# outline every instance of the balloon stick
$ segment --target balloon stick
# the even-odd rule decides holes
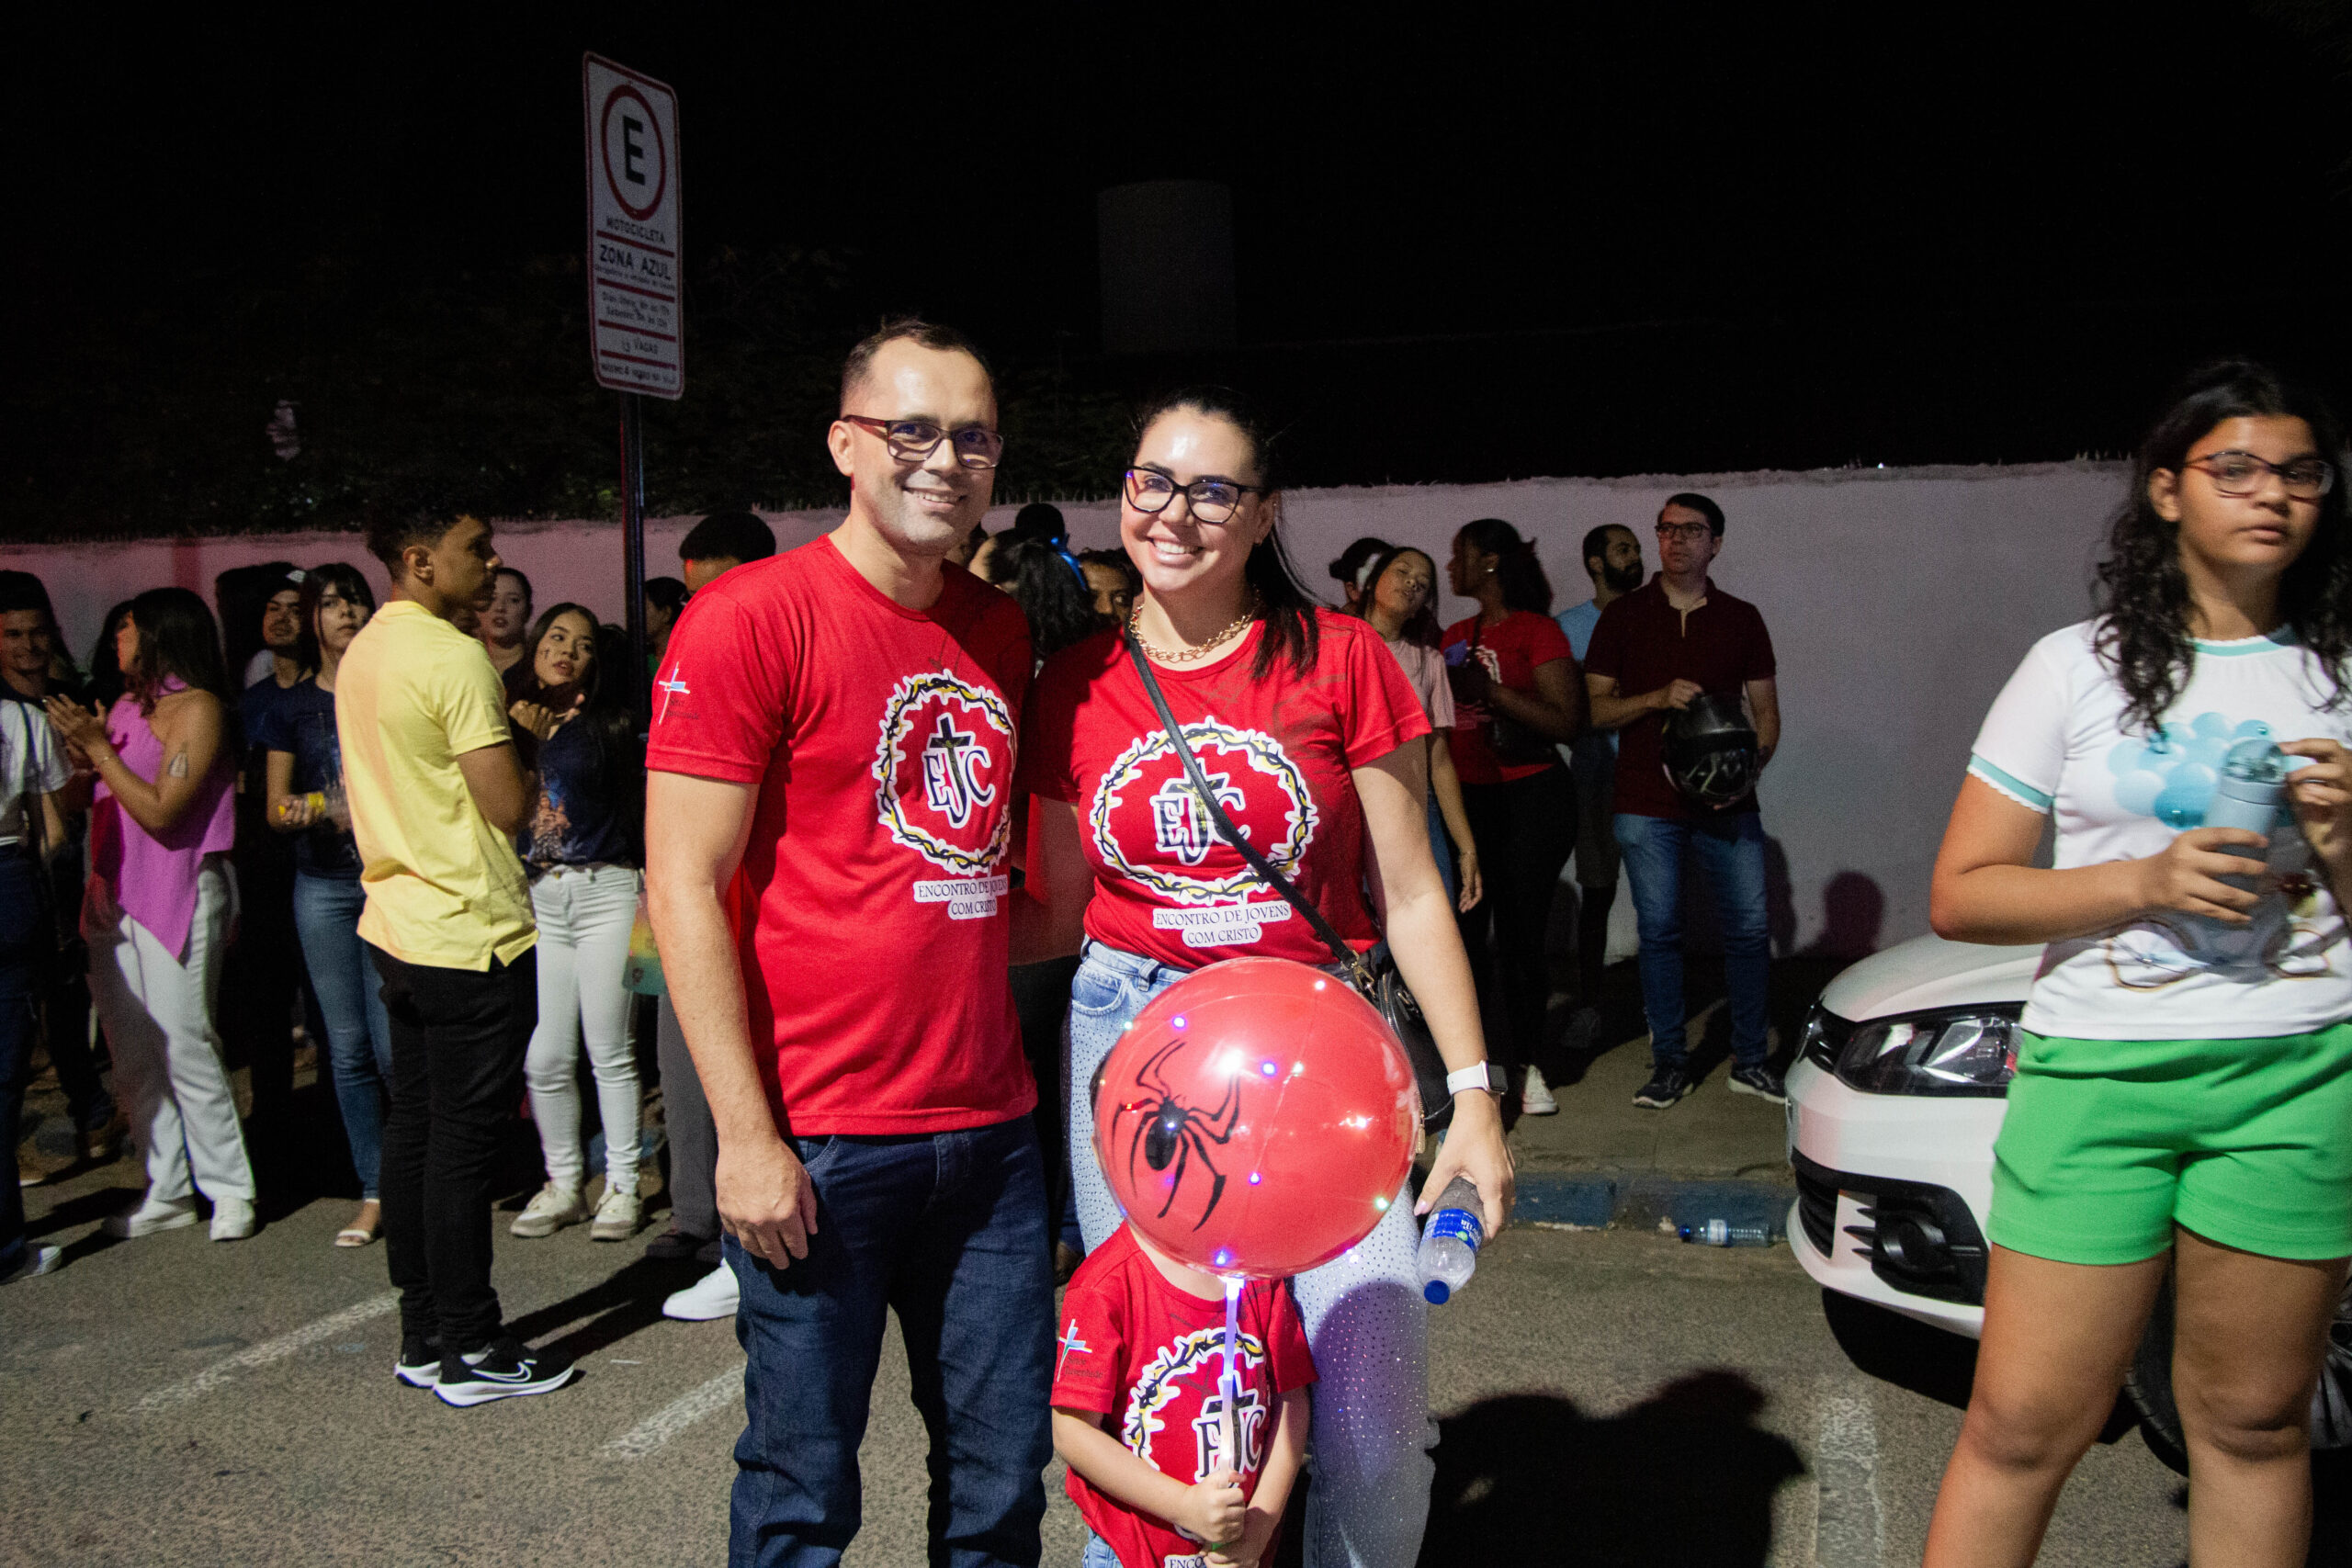
[[[1244,1281],[1240,1276],[1228,1276],[1224,1280],[1226,1292],[1226,1317],[1224,1345],[1224,1372],[1220,1381],[1223,1398],[1223,1437],[1227,1463],[1238,1476],[1244,1466],[1244,1458],[1238,1447],[1240,1427],[1238,1416],[1239,1387],[1236,1368],[1238,1336],[1238,1306]]]

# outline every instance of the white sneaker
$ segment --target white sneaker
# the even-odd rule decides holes
[[[550,1182],[534,1196],[510,1226],[510,1234],[517,1237],[530,1238],[544,1237],[565,1226],[580,1223],[589,1217],[579,1190],[560,1189]]]
[[[45,1275],[56,1269],[62,1261],[62,1247],[51,1244],[28,1247],[23,1259],[15,1270],[0,1277],[0,1285]]]
[[[600,1242],[616,1242],[628,1239],[639,1227],[640,1221],[640,1201],[633,1187],[625,1192],[609,1185],[596,1209],[592,1226],[592,1239]]]
[[[224,1196],[214,1200],[214,1210],[210,1224],[210,1239],[215,1242],[231,1241],[248,1238],[254,1235],[257,1225],[254,1207],[249,1200],[232,1196]]]
[[[1532,1065],[1526,1068],[1521,1089],[1521,1114],[1531,1116],[1551,1115],[1557,1112],[1558,1105],[1539,1068]]]
[[[729,1267],[723,1263],[694,1285],[669,1295],[662,1306],[663,1316],[681,1321],[707,1321],[734,1315],[739,1303],[739,1284]]]
[[[194,1225],[198,1217],[193,1197],[164,1201],[143,1196],[141,1201],[105,1219],[103,1227],[107,1234],[120,1238],[136,1238],[164,1231]]]

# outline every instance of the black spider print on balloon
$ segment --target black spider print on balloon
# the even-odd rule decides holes
[[[1239,1083],[1230,1080],[1225,1097],[1214,1111],[1183,1106],[1159,1071],[1161,1064],[1187,1043],[1182,1040],[1170,1043],[1149,1057],[1136,1074],[1136,1087],[1145,1094],[1124,1107],[1142,1118],[1129,1142],[1129,1179],[1135,1180],[1134,1166],[1138,1154],[1154,1172],[1166,1172],[1173,1163],[1174,1172],[1159,1216],[1166,1217],[1182,1186],[1189,1167],[1195,1159],[1214,1180],[1208,1201],[1193,1229],[1200,1229],[1219,1202],[1227,1178],[1216,1168],[1212,1147],[1226,1145],[1234,1133],[1239,1111]]]

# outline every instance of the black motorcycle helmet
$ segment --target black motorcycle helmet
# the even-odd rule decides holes
[[[1758,740],[1736,693],[1706,693],[1693,699],[1685,709],[1668,713],[1664,720],[1663,767],[1668,781],[1684,798],[1700,807],[1717,809],[1741,800],[1752,791],[1758,770]]]

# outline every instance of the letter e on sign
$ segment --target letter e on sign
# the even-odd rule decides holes
[[[605,387],[675,400],[683,394],[679,145],[676,94],[666,85],[592,53],[582,57],[582,96],[587,206],[587,274],[594,376]]]

